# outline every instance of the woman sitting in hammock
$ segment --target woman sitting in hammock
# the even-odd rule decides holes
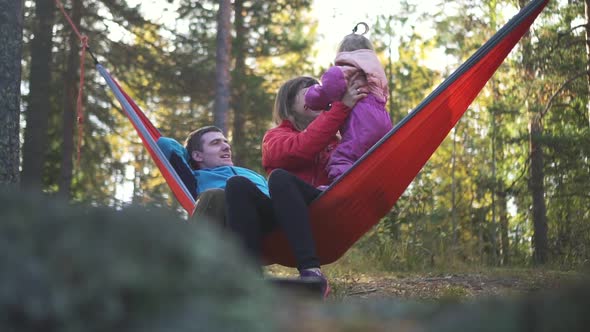
[[[331,183],[327,168],[331,154],[339,142],[338,131],[343,125],[356,102],[367,96],[367,87],[361,73],[356,73],[347,81],[347,89],[341,100],[333,102],[329,111],[311,109],[305,105],[305,95],[309,88],[318,84],[318,80],[303,76],[292,79],[283,84],[279,90],[272,115],[277,126],[267,131],[263,139],[262,152],[262,165],[269,174],[276,169],[281,169],[289,171],[313,187],[323,189]],[[314,199],[322,192],[317,190]]]

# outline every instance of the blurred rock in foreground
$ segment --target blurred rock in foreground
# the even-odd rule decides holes
[[[72,206],[36,195],[28,195],[15,192],[0,192],[0,332],[53,331],[143,331],[275,331],[272,320],[273,292],[230,241],[202,223],[198,225],[181,220],[162,210],[154,208],[127,208],[119,211],[103,208]]]
[[[390,298],[352,301],[314,301],[277,291],[266,282],[228,238],[205,223],[185,222],[157,208],[133,207],[117,211],[111,209],[68,205],[58,201],[16,192],[0,192],[0,332],[83,332],[114,331],[118,332],[251,331],[439,331],[495,331],[509,332],[590,331],[590,282],[548,291],[541,291],[518,297],[477,299],[467,303],[402,301]]]

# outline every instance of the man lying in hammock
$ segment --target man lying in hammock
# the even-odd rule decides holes
[[[185,143],[186,148],[182,148],[175,140],[163,137],[158,140],[158,144],[164,153],[169,157],[175,153],[189,161],[195,182],[193,187],[200,196],[196,209],[219,209],[220,204],[210,204],[224,195],[220,190],[225,190],[225,219],[227,226],[240,240],[252,257],[256,260],[260,259],[263,236],[276,228],[281,227],[295,256],[300,277],[318,280],[322,283],[322,293],[324,297],[330,292],[327,280],[321,271],[315,248],[307,212],[309,194],[303,191],[302,180],[288,172],[276,169],[270,176],[267,183],[264,177],[251,170],[233,165],[230,144],[218,127],[208,126],[196,130],[190,133]]]

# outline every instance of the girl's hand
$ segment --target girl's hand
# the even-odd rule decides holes
[[[356,103],[367,96],[368,90],[366,80],[361,72],[357,72],[352,76],[348,82],[348,86],[347,90],[343,96],[341,102],[348,107],[353,108]]]

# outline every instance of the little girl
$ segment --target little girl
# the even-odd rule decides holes
[[[345,36],[340,45],[335,60],[335,65],[327,70],[322,77],[321,84],[312,85],[305,94],[305,105],[313,110],[326,109],[330,103],[341,99],[347,88],[347,82],[356,72],[363,72],[366,79],[368,91],[368,96],[357,102],[345,122],[340,129],[342,139],[331,155],[327,168],[328,175],[331,181],[335,180],[349,169],[353,164],[357,160],[392,128],[391,118],[385,108],[388,94],[388,83],[383,69],[373,49],[372,43],[364,35],[368,30],[368,24],[360,23],[355,26],[352,34]],[[366,31],[361,34],[355,34],[359,25],[364,25]]]

